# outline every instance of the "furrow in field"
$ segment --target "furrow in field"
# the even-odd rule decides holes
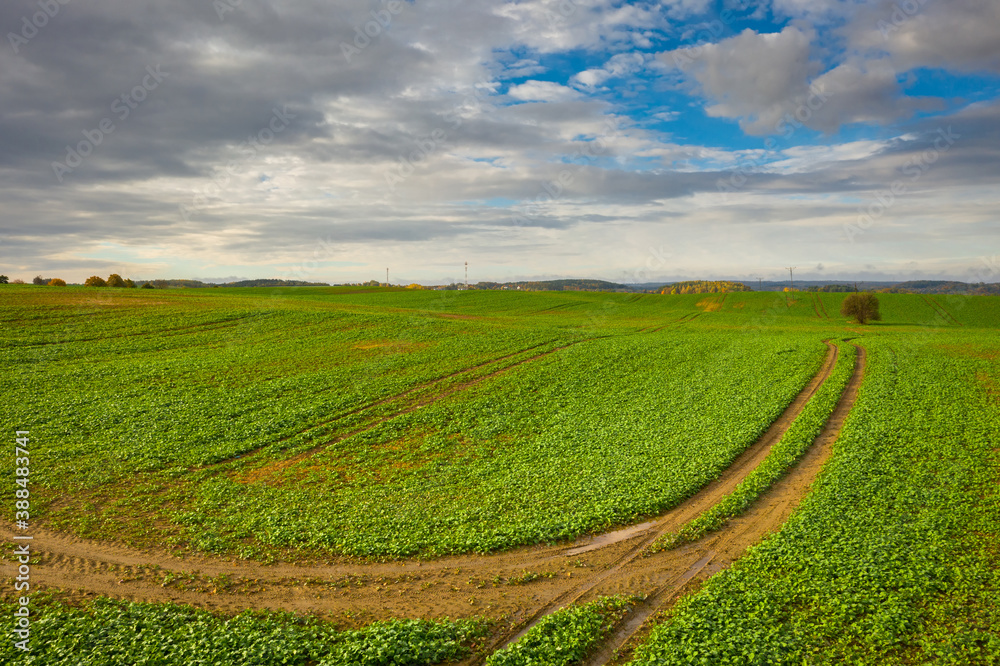
[[[194,334],[234,327],[240,324],[247,316],[220,321],[204,322],[171,328],[137,332],[130,335],[137,337],[155,336],[172,337],[177,335]],[[109,331],[107,335],[87,338],[75,338],[69,339],[27,343],[19,346],[26,348],[75,343],[79,343],[117,339],[120,334],[114,331]]]

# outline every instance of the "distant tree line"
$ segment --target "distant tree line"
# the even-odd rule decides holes
[[[91,276],[84,282],[84,286],[93,287],[128,288],[136,288],[136,283],[130,279],[122,278],[119,274],[113,273],[106,280],[96,275]]]
[[[66,286],[66,282],[59,278],[46,278],[38,274],[32,281],[33,285],[44,286]],[[23,284],[23,280],[14,280],[14,284]],[[1,282],[6,283],[6,276],[1,276],[4,278]]]
[[[689,294],[712,293],[745,292],[752,291],[744,283],[731,281],[706,281],[699,280],[695,281],[689,281],[679,282],[664,286],[660,289],[659,293],[664,294]]]
[[[91,287],[134,288],[138,287],[147,289],[160,288],[202,288],[225,287],[278,287],[301,286],[331,286],[327,283],[293,280],[271,279],[259,279],[238,281],[220,284],[206,283],[198,280],[174,279],[133,280],[114,273],[105,278],[94,274],[85,280],[84,285]],[[59,278],[49,278],[38,275],[32,280],[32,284],[40,286],[65,286],[66,282]],[[15,279],[11,281],[7,275],[0,275],[0,284],[24,284],[23,280]],[[371,281],[374,285],[379,286],[379,282]]]
[[[302,286],[331,286],[327,283],[293,280],[271,279],[255,279],[216,284],[197,280],[183,279],[153,279],[151,280],[141,280],[137,283],[145,288],[148,283],[149,288],[158,288],[162,289],[173,288],[206,288],[229,287],[279,287]]]
[[[1000,295],[1000,283],[969,283],[954,281],[919,280],[900,283],[891,287],[878,290],[882,293],[902,293],[935,294],[982,295]]]
[[[808,286],[805,291],[809,292],[840,293],[848,293],[857,291],[856,287],[852,285],[840,284],[827,284],[829,285],[817,286]]]

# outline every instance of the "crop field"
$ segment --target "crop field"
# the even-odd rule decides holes
[[[468,663],[990,664],[1000,661],[1000,308],[996,298],[879,294],[884,321],[860,327],[838,315],[844,294],[751,293],[673,295],[569,292],[443,292],[364,288],[122,290],[1,285],[0,294],[1,423],[11,446],[1,459],[7,560],[14,549],[15,475],[14,432],[30,431],[30,508],[33,661],[5,643],[3,663],[407,664]],[[19,596],[9,561],[1,611],[11,618]]]

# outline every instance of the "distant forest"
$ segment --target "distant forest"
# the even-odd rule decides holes
[[[277,287],[300,286],[331,286],[327,283],[292,280],[270,279],[256,279],[217,284],[187,279],[154,279],[152,280],[137,280],[136,285],[141,286],[150,282],[156,288],[201,288],[224,287]]]
[[[923,280],[904,282],[878,291],[885,293],[949,294],[972,295],[1000,295],[1000,283],[967,283],[955,281],[940,281]]]
[[[715,293],[783,290],[788,288],[779,282],[765,282],[760,285],[749,286],[743,282],[723,280],[695,280],[661,284],[629,285],[594,279],[560,279],[552,280],[497,282],[483,281],[467,286],[471,290],[574,291],[677,294]],[[966,295],[1000,295],[1000,283],[971,283],[937,280],[919,280],[896,283],[858,283],[841,281],[826,283],[813,281],[796,284],[795,290],[811,292],[843,293],[856,291],[871,291],[877,293],[953,294]],[[217,284],[188,279],[154,279],[137,281],[127,286],[161,288],[268,287],[329,287],[330,283],[277,279],[252,279]],[[451,290],[465,289],[465,284],[453,283],[449,285],[423,288]],[[50,283],[50,279],[39,276],[32,281],[37,285]],[[364,284],[370,286],[388,286],[373,280]],[[6,276],[0,276],[0,284],[8,282]],[[411,288],[421,287],[415,284]]]
[[[679,282],[667,285],[660,289],[658,293],[665,294],[687,294],[741,292],[753,291],[742,282],[724,281],[706,281],[698,280],[696,281],[689,281]]]

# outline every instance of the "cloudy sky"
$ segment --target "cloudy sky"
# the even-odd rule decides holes
[[[983,270],[1000,252],[1000,3],[995,0],[812,0],[624,2],[612,0],[297,0],[5,0],[0,10],[6,41],[0,55],[0,272],[27,280],[39,273],[72,281],[114,272],[133,277],[279,277],[334,282],[380,279],[437,283],[460,277],[468,260],[471,280],[535,277],[591,277],[630,282],[693,278],[781,278],[792,265],[803,279],[1000,278]]]

